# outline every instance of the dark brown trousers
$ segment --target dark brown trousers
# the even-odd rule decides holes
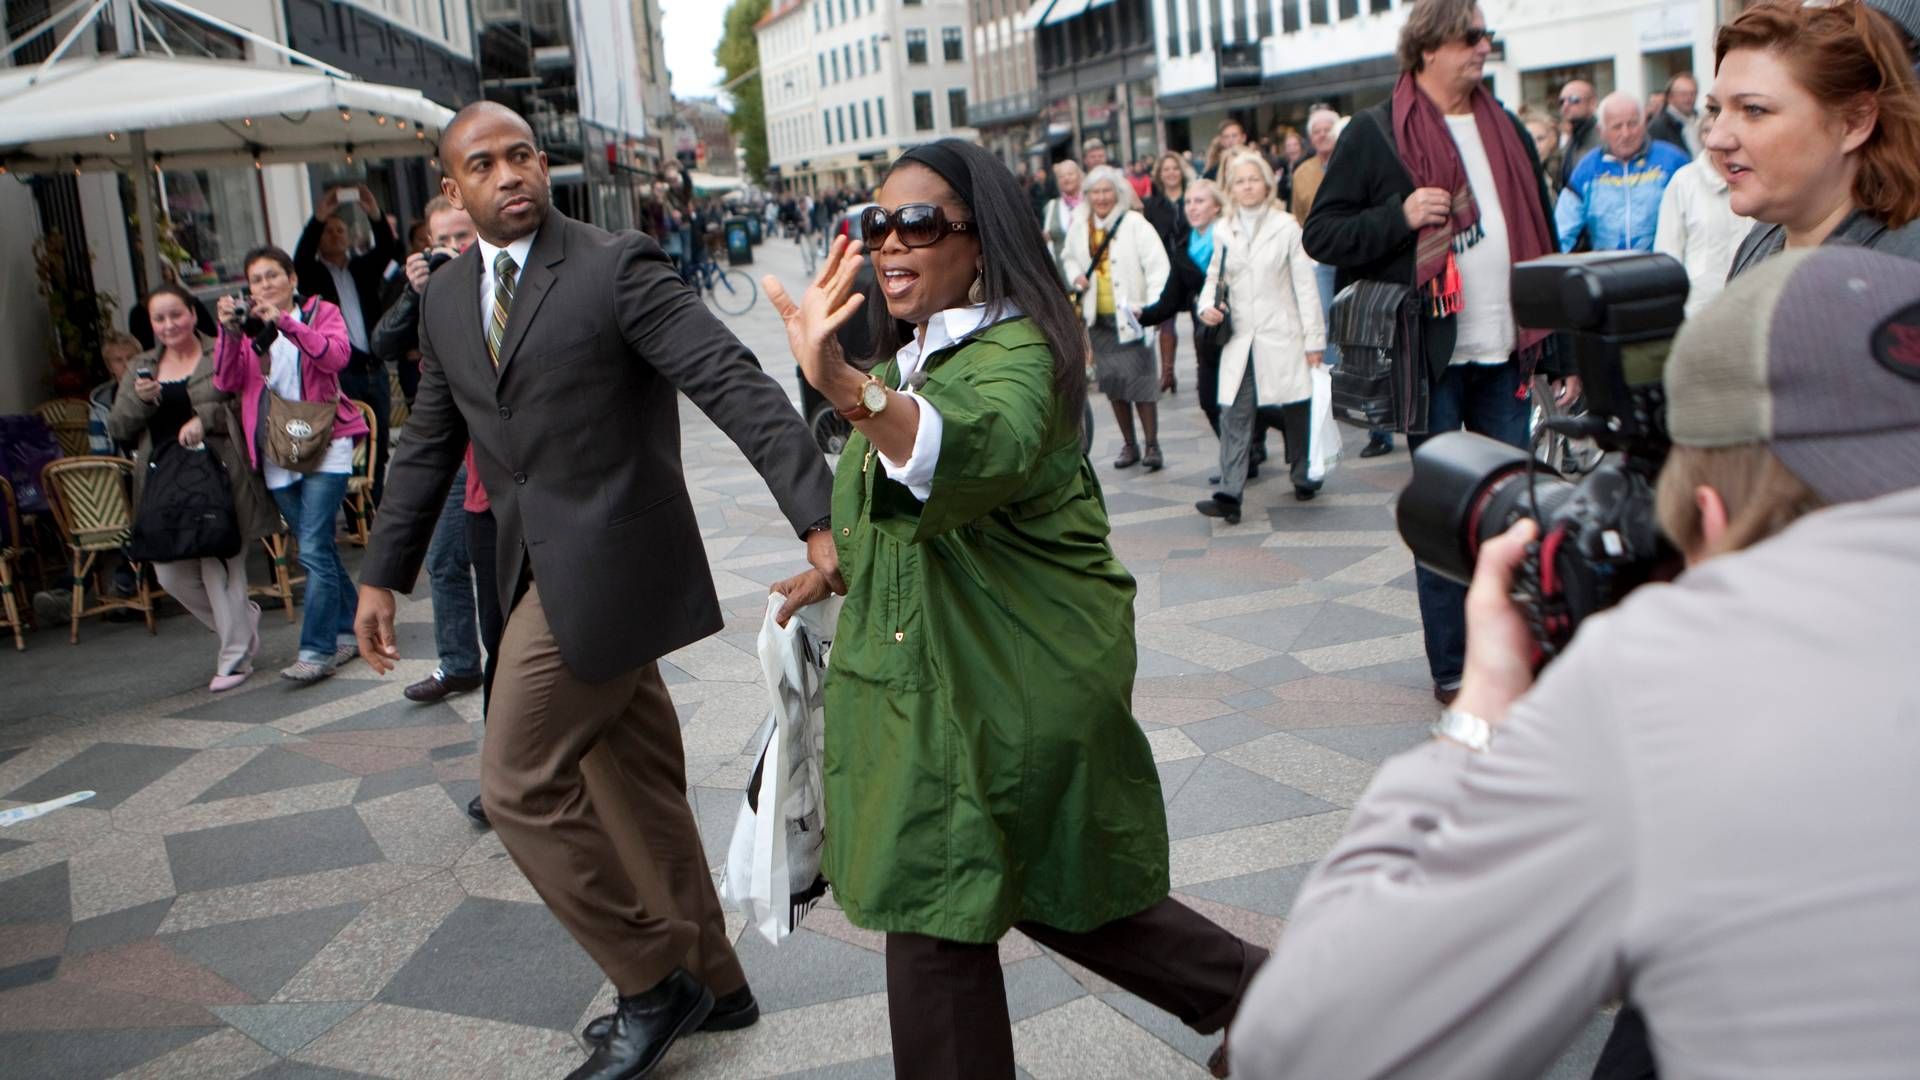
[[[686,788],[684,754],[677,715],[655,663],[600,684],[584,684],[566,667],[541,605],[537,584],[529,584],[508,618],[483,742],[482,799],[492,823],[512,858],[557,918],[625,996],[654,987],[677,967],[684,967],[718,995],[733,992],[747,981],[730,944]]]
[[[1010,1017],[996,945],[962,943],[912,934],[889,933],[886,938],[887,988],[895,1070],[900,1080],[1005,1080],[1016,1075]],[[1230,1022],[1267,951],[1237,937],[1170,897],[1144,911],[1084,933],[1072,933],[1026,921],[1016,927],[1030,938],[1173,1015],[1202,1035],[1219,1031]]]

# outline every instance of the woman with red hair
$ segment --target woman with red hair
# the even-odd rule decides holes
[[[1795,0],[1770,0],[1745,11],[1719,31],[1716,42],[1716,81],[1706,109],[1715,122],[1704,145],[1729,183],[1733,212],[1758,221],[1735,255],[1730,278],[1787,248],[1846,242],[1920,260],[1920,93],[1899,28],[1887,16],[1859,0],[1845,0],[1826,6],[1806,6]]]

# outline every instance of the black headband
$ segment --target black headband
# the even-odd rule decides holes
[[[893,169],[904,163],[912,162],[925,166],[940,175],[958,195],[971,214],[974,208],[974,194],[970,170],[963,156],[943,140],[919,145],[904,152],[893,164]]]

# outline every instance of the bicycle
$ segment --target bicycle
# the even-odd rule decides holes
[[[724,268],[711,258],[695,264],[687,276],[689,284],[723,314],[736,316],[744,314],[752,308],[757,298],[757,289],[750,275],[736,269]]]

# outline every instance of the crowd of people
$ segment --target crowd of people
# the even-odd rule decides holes
[[[1401,35],[1393,94],[1347,118],[1326,107],[1256,143],[1230,120],[1205,151],[1116,164],[1096,139],[1043,174],[1015,175],[976,145],[944,139],[905,152],[877,189],[771,200],[769,224],[829,241],[824,267],[802,290],[765,280],[803,377],[854,429],[834,471],[756,356],[685,291],[709,218],[677,173],[654,189],[642,232],[610,234],[553,210],[546,161],[524,119],[496,103],[469,105],[442,133],[448,177],[403,251],[366,188],[328,189],[293,254],[265,246],[246,255],[247,292],[204,305],[164,283],[138,305],[151,345],[115,340],[94,407],[96,448],[149,464],[179,447],[220,461],[241,536],[293,535],[307,580],[298,655],[282,676],[310,685],[360,656],[378,673],[397,662],[393,594],[430,575],[438,666],[406,698],[483,692],[482,793],[470,807],[619,992],[574,1080],[635,1080],[687,1032],[750,1026],[759,1008],[729,940],[687,796],[678,722],[657,661],[722,626],[678,455],[679,394],[733,438],[768,485],[810,568],[778,585],[780,617],[844,594],[825,693],[826,872],[848,921],[884,935],[894,1061],[902,1077],[1003,1078],[1016,1072],[997,942],[1014,928],[1220,1041],[1214,1076],[1536,1076],[1600,1005],[1625,998],[1601,1076],[1901,1076],[1918,1059],[1913,860],[1913,738],[1896,723],[1917,690],[1905,656],[1920,467],[1920,6],[1903,0],[1760,1],[1718,30],[1712,83],[1676,75],[1653,107],[1573,81],[1549,109],[1507,110],[1484,81],[1496,38],[1474,0],[1414,0]],[[1517,322],[1509,286],[1516,264],[1574,250],[1668,252],[1692,287],[1666,376],[1674,453],[1660,479],[1658,517],[1690,569],[1589,623],[1537,686],[1527,625],[1507,599],[1531,524],[1486,547],[1471,588],[1419,566],[1417,592],[1433,694],[1446,711],[1436,740],[1386,764],[1333,853],[1308,877],[1279,944],[1243,940],[1171,897],[1166,815],[1150,748],[1132,714],[1135,582],[1113,554],[1101,483],[1081,441],[1089,389],[1105,394],[1123,439],[1115,469],[1162,469],[1159,399],[1175,391],[1175,321],[1190,321],[1200,407],[1218,440],[1218,470],[1196,512],[1235,524],[1276,429],[1296,500],[1321,490],[1308,468],[1314,371],[1341,363],[1328,312],[1349,285],[1388,281],[1408,288],[1419,330],[1400,359],[1425,387],[1424,422],[1370,434],[1369,457],[1462,429],[1528,447],[1530,392],[1576,408],[1583,388],[1557,339]],[[207,555],[156,564],[159,582],[218,638],[210,690],[244,683],[260,643],[242,557]],[[372,438],[378,513],[357,586],[334,539],[358,443]],[[1815,782],[1822,798],[1788,816],[1768,802],[1794,782]],[[352,252],[343,190],[374,223],[366,250]],[[412,410],[387,462],[392,384]],[[1808,724],[1831,693],[1858,724]],[[827,234],[855,206],[864,241]],[[1832,679],[1755,678],[1820,663]],[[633,435],[616,449],[597,441],[613,416]],[[845,349],[857,319],[871,354]]]

